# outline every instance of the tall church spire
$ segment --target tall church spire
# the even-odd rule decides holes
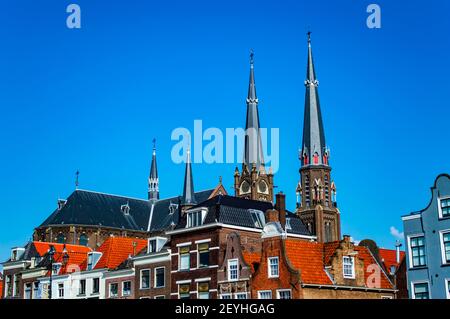
[[[300,155],[301,165],[300,174],[301,180],[297,187],[297,214],[308,229],[310,233],[317,236],[317,242],[328,242],[340,240],[340,213],[337,207],[336,198],[336,188],[334,183],[331,178],[331,168],[328,163],[329,153],[325,143],[325,139],[318,93],[318,82],[316,76],[313,59],[311,44],[311,33],[308,31],[308,45],[307,74],[305,84],[306,89],[305,102],[303,140],[302,150]]]
[[[247,105],[246,130],[244,156],[244,161],[243,166],[251,170],[254,165],[257,171],[264,170],[264,162],[259,119],[258,106],[258,100],[256,92],[255,78],[254,73],[254,54],[251,50],[250,59],[250,72],[248,94],[246,101]]]
[[[311,44],[311,32],[308,32],[308,49],[307,72],[305,83],[306,90],[305,99],[304,122],[303,139],[302,150],[300,155],[302,166],[313,165],[328,165],[329,150],[326,148],[325,137],[319,100],[318,87],[319,83],[316,77]]]
[[[156,155],[156,141],[155,138],[153,141],[153,145],[152,160],[150,173],[148,181],[148,199],[154,201],[159,200],[159,180],[157,168]]]
[[[245,143],[243,163],[241,174],[237,167],[234,175],[235,187],[235,195],[242,198],[272,202],[273,200],[273,175],[270,171],[266,174],[263,153],[258,107],[258,100],[256,90],[254,71],[254,54],[251,50],[250,59],[250,72],[248,92],[246,101],[247,107]]]
[[[192,171],[190,149],[187,150],[186,168],[185,173],[184,184],[183,195],[181,204],[184,206],[191,206],[197,204],[195,197],[195,196]]]

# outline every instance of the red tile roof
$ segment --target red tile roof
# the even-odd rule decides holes
[[[62,275],[68,273],[70,273],[83,270],[82,265],[86,261],[88,252],[93,251],[88,247],[79,245],[63,244],[58,243],[40,242],[36,241],[32,243],[41,257],[47,254],[52,245],[55,249],[55,253],[53,258],[55,263],[61,263],[62,265],[58,275]],[[63,259],[64,253],[64,249],[65,249],[69,257],[65,265]],[[49,275],[49,273],[46,274]]]
[[[79,245],[75,245],[67,244],[66,245],[58,243],[54,243],[44,242],[34,241],[33,244],[36,249],[38,253],[41,257],[45,255],[49,250],[51,245],[55,248],[55,257],[58,253],[62,253],[62,252],[64,248],[65,247],[68,253],[74,252],[79,253],[87,253],[93,250],[88,247]]]
[[[398,267],[399,263],[397,263],[396,258],[396,250],[387,249],[379,248],[379,255],[381,260],[386,268],[387,271],[390,271],[391,266],[395,266]],[[401,250],[400,255],[400,263],[405,257],[405,252]]]
[[[300,270],[303,283],[315,284],[332,285],[332,282],[326,273],[323,260],[324,256],[323,244],[319,243],[295,240],[285,240],[286,253],[289,260],[294,268]]]
[[[327,285],[332,285],[333,283],[325,270],[325,266],[328,266],[333,256],[341,243],[337,242],[325,243],[310,242],[288,239],[285,243],[287,256],[292,265],[301,272],[301,277],[303,282],[308,284]],[[362,259],[364,263],[365,273],[365,281],[367,287],[368,285],[368,278],[373,274],[373,270],[369,266],[374,264],[378,265],[375,259],[366,247],[355,246],[354,250],[358,252],[358,257]],[[392,289],[393,287],[391,283],[384,272],[382,270],[379,284],[370,288]]]
[[[374,271],[370,265],[376,265],[380,266],[372,255],[367,247],[359,246],[355,246],[355,249],[358,253],[358,257],[362,259],[364,263],[365,275],[365,280],[366,286],[370,286],[372,288],[392,289],[394,288],[387,276],[381,268],[379,283],[378,281],[372,282],[369,277],[374,275]]]
[[[103,253],[95,268],[96,269],[108,268],[109,269],[115,269],[121,264],[128,258],[137,254],[144,249],[147,245],[147,239],[139,239],[123,237],[109,237],[98,249],[97,251]]]

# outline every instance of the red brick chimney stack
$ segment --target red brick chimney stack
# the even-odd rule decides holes
[[[275,209],[278,211],[279,215],[279,220],[281,225],[283,229],[285,229],[286,219],[286,213],[285,194],[282,192],[280,192],[276,194],[276,200]]]

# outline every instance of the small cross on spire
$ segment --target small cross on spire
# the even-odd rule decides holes
[[[308,39],[308,43],[311,43],[311,31],[308,31],[307,33]]]
[[[156,149],[156,138],[153,138],[153,149]]]
[[[250,51],[250,63],[253,64],[254,60],[254,51],[252,48]]]

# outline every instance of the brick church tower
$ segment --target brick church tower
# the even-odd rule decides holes
[[[307,75],[305,83],[306,90],[305,99],[304,124],[302,149],[299,158],[301,162],[300,175],[301,179],[297,187],[297,208],[296,212],[303,222],[308,228],[313,235],[317,236],[318,242],[328,242],[340,240],[340,213],[337,207],[336,198],[336,190],[335,185],[331,178],[331,168],[329,165],[329,150],[326,146],[320,106],[319,102],[318,87],[319,83],[316,77],[313,60],[311,44],[310,31],[308,34],[308,52]]]
[[[247,108],[246,129],[244,155],[242,169],[241,173],[237,167],[234,175],[235,187],[235,196],[248,199],[271,202],[273,201],[273,175],[270,170],[267,174],[265,167],[262,144],[259,118],[258,107],[258,99],[256,93],[256,87],[255,85],[253,51],[250,56],[250,73],[248,94],[247,101]]]

